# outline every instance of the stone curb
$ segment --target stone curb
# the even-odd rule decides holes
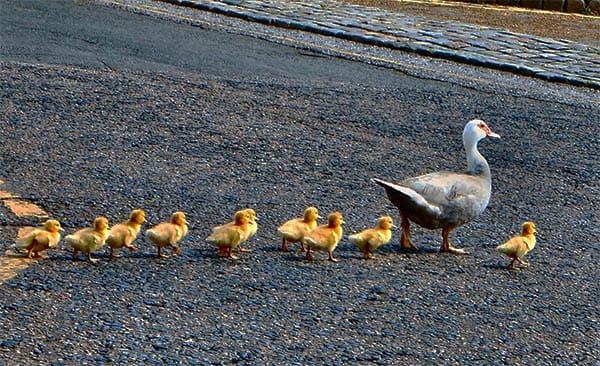
[[[161,0],[167,3],[189,7],[268,25],[305,31],[367,44],[379,46],[462,63],[505,71],[549,81],[600,89],[600,51],[579,43],[562,40],[554,40],[509,32],[504,30],[450,22],[437,21],[388,12],[383,10],[326,0],[317,5],[299,2],[228,0]]]

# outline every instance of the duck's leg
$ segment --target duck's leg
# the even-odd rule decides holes
[[[402,230],[400,241],[402,251],[416,251],[418,250],[411,240],[410,226],[410,222],[407,216],[400,210],[401,224],[401,232]]]
[[[87,258],[89,262],[93,263],[98,261],[99,260],[91,257],[91,252],[93,251],[89,250],[87,252]]]
[[[465,255],[470,253],[461,248],[456,248],[451,246],[450,243],[449,237],[450,231],[455,227],[445,227],[442,231],[443,240],[442,245],[440,249],[440,252],[444,253],[461,254]]]
[[[281,249],[283,252],[287,252],[288,250],[287,243],[286,245],[286,240],[284,237],[282,240]]]
[[[337,259],[333,257],[333,253],[334,252],[330,251],[328,253],[328,260],[334,262],[338,262],[338,260]]]
[[[517,262],[517,257],[513,257],[512,261],[510,263],[507,268],[507,269],[512,270],[520,270],[514,265],[515,263],[516,260]]]
[[[235,260],[239,259],[238,257],[233,254],[233,249],[231,247],[227,247],[227,251],[228,257]]]
[[[312,252],[310,246],[308,246],[306,253],[306,259],[312,262],[313,258]]]

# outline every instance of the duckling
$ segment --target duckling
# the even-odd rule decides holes
[[[241,210],[236,212],[234,219],[234,221],[224,225],[215,227],[210,235],[206,239],[208,243],[219,247],[218,255],[229,257],[233,259],[237,259],[239,258],[232,254],[232,250],[239,246],[248,237],[248,233],[250,229],[250,221],[251,213],[245,210]]]
[[[110,257],[111,259],[115,257],[114,250],[125,247],[131,251],[137,250],[137,248],[132,244],[137,237],[140,231],[141,225],[145,220],[145,212],[141,209],[138,209],[131,211],[129,219],[121,223],[115,225],[111,228],[110,233],[106,241],[107,244],[110,248]]]
[[[73,248],[73,260],[77,259],[78,253],[79,251],[87,253],[87,259],[91,262],[95,262],[99,259],[93,259],[90,254],[104,244],[109,234],[109,223],[107,218],[103,217],[98,217],[94,219],[92,227],[81,229],[72,234],[65,237],[65,242]]]
[[[168,246],[172,247],[173,254],[175,255],[180,253],[180,249],[177,244],[182,238],[186,236],[188,232],[188,228],[185,214],[182,212],[173,212],[170,222],[163,222],[146,231],[146,237],[157,246],[157,258],[167,257],[161,253],[161,248]]]
[[[301,251],[306,252],[305,240],[305,236],[317,226],[317,219],[321,217],[318,214],[318,209],[315,207],[308,207],[304,212],[303,217],[291,219],[287,221],[278,228],[278,232],[282,239],[281,251],[286,252],[289,250],[286,241],[290,243],[295,243],[299,242],[301,245]]]
[[[61,236],[60,231],[63,230],[58,220],[51,219],[46,221],[42,227],[33,229],[21,237],[16,240],[15,247],[19,249],[23,249],[27,250],[27,258],[32,258],[32,254],[36,258],[48,258],[48,256],[41,253],[44,251],[56,247],[60,240]]]
[[[242,210],[239,210],[247,213],[248,219],[248,224],[243,234],[240,242],[237,247],[239,252],[249,252],[252,250],[247,248],[242,247],[242,243],[243,243],[251,237],[255,235],[258,230],[256,213],[254,209],[249,208]],[[224,256],[228,256],[227,249],[226,247],[221,247],[219,250],[219,255]],[[230,226],[235,225],[235,218],[234,221],[229,222],[221,226],[215,228],[215,229],[224,226]]]
[[[343,232],[342,225],[344,223],[342,214],[338,212],[333,212],[328,217],[328,223],[317,227],[309,232],[305,237],[305,241],[307,245],[306,260],[312,260],[313,258],[312,251],[328,251],[328,260],[335,262],[338,260],[333,257],[333,252],[342,237]]]
[[[497,250],[512,259],[507,269],[518,270],[515,266],[516,261],[526,266],[530,264],[522,259],[529,251],[533,250],[536,244],[536,228],[535,223],[529,221],[522,223],[522,231],[521,235],[515,236],[503,244],[496,247]]]
[[[377,222],[377,227],[366,229],[356,234],[349,236],[349,240],[358,248],[363,251],[363,257],[369,259],[374,258],[372,252],[381,246],[387,244],[390,240],[392,235],[392,231],[391,229],[395,227],[392,218],[389,216],[381,216]]]

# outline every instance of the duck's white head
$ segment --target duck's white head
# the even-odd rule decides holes
[[[463,132],[463,141],[466,147],[475,145],[478,141],[486,137],[500,138],[499,134],[494,133],[484,121],[479,119],[475,119],[468,122],[465,126]]]

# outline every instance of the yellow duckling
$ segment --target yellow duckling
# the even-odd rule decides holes
[[[208,243],[219,247],[218,255],[225,256],[235,259],[239,259],[232,254],[232,250],[239,246],[248,236],[250,229],[250,218],[251,214],[246,210],[242,210],[236,212],[233,222],[220,226],[214,228],[212,233],[206,239]]]
[[[304,212],[303,218],[295,218],[287,221],[278,228],[278,232],[282,239],[281,251],[288,252],[287,242],[291,243],[295,243],[299,242],[301,245],[301,251],[306,252],[305,239],[306,235],[317,226],[317,220],[320,216],[318,214],[318,209],[315,207],[308,207]]]
[[[342,214],[338,212],[333,212],[328,217],[328,223],[317,227],[309,232],[305,237],[305,241],[307,245],[307,249],[306,260],[312,260],[313,258],[312,251],[328,251],[328,260],[335,262],[338,260],[333,257],[333,253],[343,234],[342,224],[344,223]]]
[[[157,258],[167,257],[161,253],[162,247],[171,246],[173,254],[179,254],[180,249],[177,243],[188,234],[188,228],[185,214],[182,212],[174,212],[171,216],[170,222],[163,222],[146,231],[146,237],[157,246]]]
[[[106,239],[109,234],[109,223],[107,218],[103,217],[98,217],[94,219],[92,227],[81,229],[72,234],[65,237],[65,242],[73,248],[73,260],[77,259],[78,253],[79,251],[87,253],[87,259],[91,262],[97,261],[97,259],[91,259],[91,253],[105,244]]]
[[[138,249],[132,244],[137,237],[140,231],[142,222],[145,222],[145,212],[141,209],[138,209],[131,211],[129,219],[121,223],[115,225],[111,228],[110,233],[106,241],[107,244],[110,248],[110,257],[111,259],[117,255],[113,254],[115,249],[126,248],[133,252]]]
[[[60,232],[62,229],[59,221],[51,219],[44,223],[43,227],[35,228],[16,240],[15,248],[27,250],[27,258],[32,258],[32,254],[36,258],[48,258],[48,256],[41,253],[46,250],[56,247],[60,240],[61,236]]]
[[[522,235],[515,236],[503,244],[496,247],[497,250],[512,259],[507,269],[517,270],[514,263],[517,261],[521,264],[528,266],[529,264],[522,259],[529,251],[533,250],[536,244],[536,228],[535,223],[529,221],[522,224]]]
[[[255,235],[258,230],[256,213],[254,209],[248,208],[237,212],[245,212],[248,217],[248,224],[243,234],[240,242],[237,247],[238,251],[243,252],[249,252],[252,250],[247,248],[242,247],[242,243],[243,243],[251,237]],[[219,255],[228,256],[227,250],[226,246],[219,249]],[[221,226],[216,227],[215,229],[225,226],[230,226],[235,225],[235,217],[233,221],[229,222]]]
[[[349,236],[349,240],[358,248],[362,250],[364,258],[374,258],[372,252],[381,246],[386,244],[390,241],[392,234],[392,228],[395,227],[392,218],[388,216],[383,216],[378,219],[377,227],[366,229],[356,234]]]

